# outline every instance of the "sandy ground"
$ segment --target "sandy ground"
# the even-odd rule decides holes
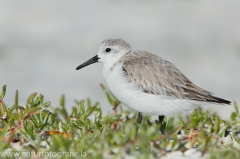
[[[63,93],[68,97],[66,101],[70,111],[75,99],[80,100],[90,96],[93,101],[99,101],[105,112],[111,110],[99,86],[100,83],[104,83],[102,76],[102,64],[96,64],[79,71],[74,70],[78,65],[97,54],[98,48],[101,41],[107,38],[121,38],[129,42],[133,49],[145,50],[158,55],[173,63],[190,79],[197,85],[212,92],[217,96],[230,100],[234,99],[240,103],[240,0],[223,0],[179,1],[131,1],[112,1],[108,0],[100,1],[95,0],[89,1],[65,1],[61,0],[49,1],[45,0],[37,1],[0,1],[0,85],[7,84],[7,94],[4,102],[9,106],[13,105],[15,91],[19,90],[20,95],[19,100],[23,106],[31,92],[37,92],[45,95],[45,99],[51,101],[53,106],[58,107],[60,97]],[[209,106],[204,107],[217,111],[224,117],[228,117],[234,106]]]

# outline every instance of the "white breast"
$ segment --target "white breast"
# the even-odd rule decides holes
[[[167,96],[158,95],[150,94],[143,92],[140,90],[138,88],[133,82],[130,83],[125,76],[126,76],[123,70],[122,69],[122,65],[118,64],[111,70],[109,66],[104,65],[103,70],[103,76],[107,85],[109,89],[117,98],[120,101],[125,105],[130,108],[138,112],[140,112],[144,114],[161,115],[171,115],[184,112],[189,111],[195,108],[196,104],[200,104],[198,102],[184,99],[180,99],[174,98]]]

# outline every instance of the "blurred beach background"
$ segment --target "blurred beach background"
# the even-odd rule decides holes
[[[7,92],[4,101],[8,106],[13,106],[15,91],[19,90],[19,103],[24,106],[29,95],[34,92],[42,93],[45,97],[45,101],[50,101],[54,107],[59,107],[59,99],[62,94],[66,94],[66,104],[71,111],[75,99],[80,100],[90,97],[92,101],[99,101],[105,113],[112,111],[99,84],[104,83],[101,64],[95,64],[78,71],[74,69],[79,65],[97,54],[100,43],[106,38],[120,38],[126,40],[134,50],[145,50],[155,54],[171,62],[187,76],[196,85],[212,92],[218,97],[230,100],[235,100],[240,103],[240,0],[198,0],[194,1],[184,0],[178,1],[152,0],[148,1],[138,0],[129,1],[125,0],[93,0],[89,1],[83,0],[75,0],[71,1],[55,0],[51,1],[45,0],[37,1],[24,0],[20,1],[0,1],[0,86],[7,84]],[[233,110],[233,106],[209,105],[203,107],[218,112],[222,117],[227,118]]]

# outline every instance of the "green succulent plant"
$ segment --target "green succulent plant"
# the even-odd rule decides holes
[[[41,158],[113,158],[117,158],[130,156],[134,158],[158,158],[166,156],[173,152],[181,152],[184,156],[184,152],[193,149],[208,158],[240,158],[240,114],[236,102],[234,102],[235,111],[231,115],[229,120],[223,120],[215,113],[211,113],[208,111],[204,111],[200,108],[193,111],[193,113],[185,118],[181,116],[177,117],[165,118],[161,127],[165,134],[158,133],[160,124],[156,121],[152,120],[150,116],[145,116],[141,124],[137,123],[137,115],[128,110],[123,109],[120,102],[102,85],[101,86],[109,103],[113,110],[106,114],[103,114],[99,103],[94,103],[89,99],[85,100],[75,101],[75,105],[71,112],[67,112],[64,95],[60,99],[60,103],[57,108],[53,108],[49,102],[45,102],[42,94],[32,93],[27,100],[26,105],[22,106],[18,104],[18,91],[16,91],[15,99],[13,106],[8,107],[3,103],[6,92],[6,86],[4,86],[0,95],[0,153],[0,158],[14,158],[21,155],[25,158],[34,158],[34,154]],[[7,154],[9,156],[2,156]]]

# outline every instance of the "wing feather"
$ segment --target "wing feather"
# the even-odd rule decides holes
[[[146,93],[156,94],[169,96],[182,99],[188,99],[200,101],[206,101],[218,103],[222,103],[229,104],[230,102],[226,100],[219,98],[213,96],[212,93],[201,88],[196,86],[171,63],[153,54],[143,51],[133,51],[123,56],[121,60],[123,69],[126,74],[126,78],[131,82],[135,83],[139,89]]]

